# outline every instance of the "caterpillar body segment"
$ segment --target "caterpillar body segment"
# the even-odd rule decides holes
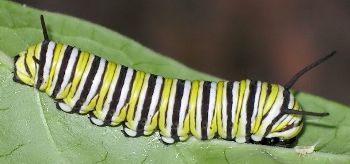
[[[98,125],[110,125],[114,126],[123,123],[125,133],[130,136],[151,135],[155,130],[159,129],[163,142],[170,143],[186,140],[190,135],[202,140],[211,139],[217,136],[224,139],[231,140],[241,143],[248,142],[252,139],[257,143],[267,136],[276,137],[283,136],[284,140],[295,137],[302,127],[300,115],[290,115],[282,113],[283,104],[287,104],[286,108],[300,110],[299,106],[294,104],[296,102],[293,96],[281,86],[252,80],[245,80],[233,82],[223,81],[216,82],[204,81],[192,81],[177,79],[165,78],[161,76],[135,70],[112,62],[70,46],[50,41],[45,41],[28,49],[28,51],[20,54],[16,61],[16,78],[45,92],[57,101],[57,106],[65,112],[85,114],[89,112],[91,121]],[[38,57],[38,63],[26,59],[32,56]],[[25,79],[23,75],[29,75]],[[33,55],[33,49],[36,50]]]

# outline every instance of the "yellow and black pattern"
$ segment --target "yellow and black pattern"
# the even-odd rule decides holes
[[[285,89],[281,86],[258,81],[245,80],[234,82],[222,81],[218,82],[200,81],[192,81],[167,78],[136,70],[117,64],[109,62],[102,58],[70,46],[50,41],[45,41],[29,48],[16,59],[16,79],[24,83],[35,87],[56,99],[58,108],[66,112],[85,114],[90,112],[90,120],[97,125],[110,125],[114,126],[123,123],[125,133],[130,136],[150,135],[158,128],[164,142],[169,143],[186,140],[190,135],[203,140],[214,138],[217,134],[221,138],[242,143],[252,139],[257,142],[268,136],[289,139],[297,135],[302,126],[301,116],[284,114],[280,110],[286,103],[290,109],[301,110],[291,94],[283,95]]]
[[[303,112],[292,94],[285,87],[275,84],[252,80],[211,82],[207,81],[193,81],[169,78],[140,71],[110,62],[97,56],[70,46],[48,40],[44,30],[45,41],[32,46],[15,57],[15,67],[14,80],[27,85],[32,86],[46,93],[57,101],[57,107],[63,111],[71,113],[88,114],[92,123],[101,126],[115,126],[123,124],[125,134],[134,137],[144,135],[150,135],[158,129],[164,143],[172,143],[185,140],[192,136],[198,139],[205,140],[217,137],[242,143],[250,142],[273,145],[287,143],[298,135],[303,125],[302,118]]]

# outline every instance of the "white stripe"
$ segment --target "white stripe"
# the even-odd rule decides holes
[[[255,96],[254,103],[254,107],[251,119],[251,131],[253,128],[256,120],[256,116],[258,112],[258,107],[260,98],[261,86],[261,82],[259,81],[257,81],[256,91]]]
[[[215,110],[216,94],[216,90],[217,84],[215,82],[211,82],[210,89],[209,102],[208,113],[207,130],[207,136],[209,136],[209,134],[211,126],[213,119],[212,121],[215,112],[214,108]]]
[[[179,118],[179,124],[177,129],[178,135],[179,133],[180,132],[182,128],[183,129],[185,117],[186,117],[186,113],[188,108],[189,96],[191,88],[191,82],[187,80],[185,82],[183,94],[181,101],[181,104]]]
[[[42,90],[47,88],[41,88],[43,86],[48,83],[49,76],[50,70],[52,64],[53,52],[55,45],[55,43],[51,41],[50,41],[48,46],[47,51],[45,55],[46,55],[46,60],[43,70],[43,81],[40,87],[41,90]],[[48,87],[50,86],[45,86]]]
[[[172,84],[171,91],[169,98],[168,109],[167,107],[166,124],[166,131],[168,136],[171,136],[171,127],[173,122],[172,119],[174,111],[175,97],[176,93],[177,81],[179,80],[175,79],[174,79]]]
[[[290,99],[288,100],[290,100],[288,106],[289,109],[293,109],[294,105],[295,98],[294,98],[293,94],[288,94],[290,95]]]
[[[235,137],[237,132],[234,129],[235,126],[238,126],[236,125],[235,124],[235,116],[236,118],[237,107],[238,103],[239,95],[240,82],[236,81],[233,83],[232,96],[232,100],[233,98],[232,105],[231,113],[232,121],[232,130],[231,128],[232,133],[231,135],[233,139]]]
[[[218,126],[222,126],[222,131],[223,129],[224,136],[222,136],[220,137],[226,138],[227,136],[227,118],[228,120],[227,111],[227,92],[228,82],[226,81],[225,80],[223,89],[222,104],[221,113],[222,125],[218,125]]]
[[[196,121],[196,130],[199,136],[201,136],[200,138],[202,138],[201,128],[201,117],[202,113],[201,112],[202,106],[203,90],[203,86],[204,82],[202,81],[200,81],[199,85],[197,101],[195,117]]]

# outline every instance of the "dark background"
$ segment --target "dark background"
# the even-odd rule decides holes
[[[75,16],[105,26],[129,37],[152,49],[177,60],[195,69],[229,80],[238,80],[248,78],[283,84],[289,80],[295,73],[308,64],[329,53],[333,50],[338,50],[337,56],[301,78],[293,88],[312,93],[345,103],[350,105],[350,47],[350,1],[346,0],[323,1],[313,0],[301,0],[287,1],[273,0],[269,1],[207,0],[184,0],[180,1],[158,0],[127,0],[111,1],[103,0],[99,1],[93,0],[52,0],[48,1],[30,0],[18,0],[16,1],[34,7]]]

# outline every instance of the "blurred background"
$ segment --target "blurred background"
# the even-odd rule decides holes
[[[28,0],[15,0],[19,2],[37,8],[66,14],[81,18],[109,28],[129,37],[154,50],[181,62],[190,67],[227,80],[239,80],[247,78],[282,84],[286,83],[294,74],[305,66],[336,49],[338,52],[337,56],[310,72],[299,80],[293,88],[328,98],[350,105],[350,97],[350,1],[346,0],[323,1],[309,0],[280,1],[276,0],[267,1],[209,0],[185,0],[179,1],[157,0],[120,0],[116,1],[76,0],[52,0],[48,1]]]

